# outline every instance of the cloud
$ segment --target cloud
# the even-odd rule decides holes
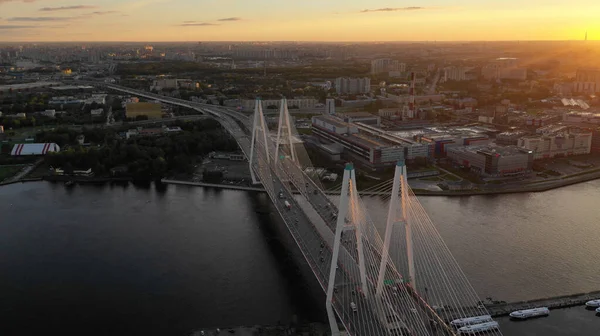
[[[65,21],[73,19],[73,17],[12,17],[7,19],[7,21],[31,22],[40,22],[59,21]]]
[[[239,17],[228,17],[230,18],[226,18],[218,19],[218,21],[240,21],[243,19]]]
[[[426,8],[424,7],[419,7],[413,6],[411,7],[403,7],[389,8],[369,9],[362,10],[360,11],[361,13],[380,12],[388,12],[403,11],[407,11],[422,10]]]
[[[0,0],[0,4],[5,3],[17,1],[21,2],[30,3],[37,1],[35,0]]]
[[[0,30],[18,29],[22,29],[37,28],[37,26],[19,25],[0,25]]]
[[[210,23],[200,22],[196,23],[192,22],[187,22],[187,21],[180,25],[181,26],[213,26],[217,26],[220,24]]]
[[[87,14],[88,15],[100,15],[115,14],[120,12],[112,10],[110,11],[97,11]]]
[[[96,6],[86,5],[75,5],[71,6],[51,7],[44,7],[39,9],[39,11],[58,11],[69,10],[88,9],[92,9],[97,8]]]

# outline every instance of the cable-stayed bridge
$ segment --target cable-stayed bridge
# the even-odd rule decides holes
[[[473,334],[484,331],[492,335],[502,335],[491,318],[417,198],[407,184],[405,162],[398,161],[394,178],[367,190],[372,192],[385,194],[384,200],[388,203],[388,212],[384,230],[380,231],[372,220],[357,190],[355,169],[352,164],[346,164],[342,184],[339,189],[340,199],[335,205],[326,194],[319,180],[308,175],[305,169],[312,166],[289,114],[286,101],[282,101],[277,132],[271,134],[263,114],[261,101],[257,100],[253,118],[231,109],[214,105],[200,104],[105,83],[85,82],[93,85],[194,109],[213,116],[231,133],[248,159],[253,182],[262,184],[285,223],[307,263],[326,295],[325,305],[333,335],[446,335]]]

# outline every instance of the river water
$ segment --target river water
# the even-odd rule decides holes
[[[287,323],[296,317],[299,321],[324,321],[320,295],[311,295],[289,252],[289,246],[280,241],[276,220],[262,213],[271,206],[264,194],[175,186],[165,188],[126,186],[77,186],[67,190],[63,185],[41,182],[0,186],[0,335],[59,334],[134,335],[184,335],[195,329],[222,326]],[[480,296],[510,301],[596,290],[600,289],[600,259],[595,256],[594,249],[600,242],[600,213],[596,207],[600,194],[600,180],[542,193],[455,198],[441,197],[422,198],[422,202]],[[551,312],[552,317],[519,323],[500,319],[505,335],[599,335],[600,318],[580,307]],[[369,209],[384,208],[376,199],[366,199]]]

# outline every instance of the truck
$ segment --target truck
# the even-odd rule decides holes
[[[287,209],[289,210],[291,209],[291,205],[287,200],[285,201],[284,202],[284,203]]]

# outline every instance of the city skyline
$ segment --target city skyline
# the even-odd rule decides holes
[[[594,22],[594,14],[600,10],[600,4],[593,0],[578,0],[575,5],[553,0],[543,1],[537,0],[524,3],[514,0],[507,0],[500,5],[489,1],[466,0],[458,4],[449,0],[423,0],[418,2],[383,0],[372,1],[356,0],[333,0],[326,3],[310,0],[292,4],[266,0],[252,2],[237,0],[137,0],[130,1],[99,0],[0,0],[0,41],[10,42],[23,41],[272,41],[410,41],[583,40],[586,32],[589,40],[596,40],[600,33],[600,25]]]

